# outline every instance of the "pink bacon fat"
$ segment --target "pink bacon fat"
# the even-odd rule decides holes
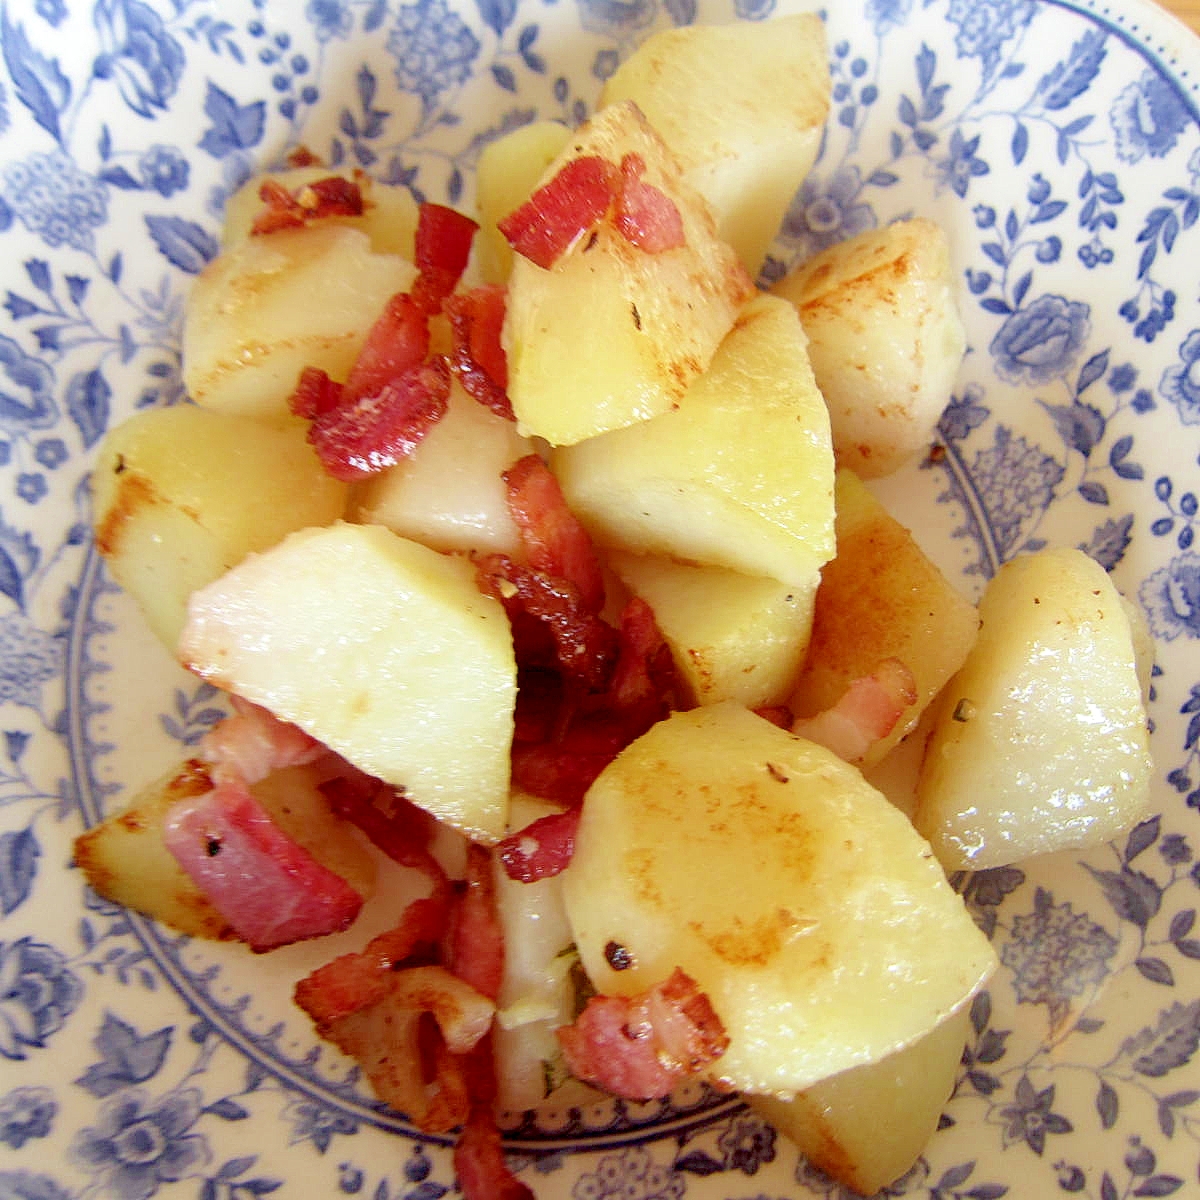
[[[188,876],[252,950],[258,952],[347,929],[360,911],[364,899],[343,879],[328,869],[279,828],[242,780],[227,778],[203,795],[178,802],[168,812],[163,831],[165,845]]]

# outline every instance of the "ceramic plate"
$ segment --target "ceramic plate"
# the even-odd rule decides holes
[[[294,0],[206,3],[189,0],[12,0],[0,5],[0,291],[0,1145],[0,1197],[8,1198],[338,1196],[432,1200],[456,1189],[446,1150],[379,1105],[287,1000],[292,980],[331,951],[298,946],[267,957],[188,942],[97,899],[70,865],[71,838],[191,748],[220,712],[213,692],[173,667],[90,549],[87,471],[99,438],[133,409],[179,401],[179,320],[190,280],[215,255],[223,200],[256,168],[303,144],[332,162],[351,162],[429,198],[469,204],[473,166],[488,141],[538,115],[579,122],[617,62],[652,29],[679,22],[769,19],[778,0]],[[937,561],[973,595],[1004,559],[1043,544],[1081,545],[1140,607],[1156,639],[1153,816],[1108,848],[980,874],[960,884],[1004,966],[977,1002],[957,1090],[925,1155],[891,1194],[981,1200],[1076,1193],[1097,1200],[1194,1192],[1200,1155],[1200,751],[1200,551],[1195,547],[1200,439],[1200,132],[1197,42],[1149,4],[1028,0],[845,0],[827,13],[834,102],[821,159],[792,207],[766,273],[854,232],[915,212],[940,220],[951,236],[971,347],[932,454],[883,489]],[[513,1164],[544,1200],[779,1199],[839,1194],[737,1101],[694,1088],[661,1105],[610,1105],[508,1119]]]

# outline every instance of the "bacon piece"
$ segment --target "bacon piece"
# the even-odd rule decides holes
[[[334,216],[359,216],[364,212],[365,206],[359,184],[335,175],[304,184],[291,193],[275,180],[265,180],[258,193],[265,206],[253,222],[250,232],[252,236],[261,236],[285,229],[298,228],[316,220]]]
[[[659,188],[641,180],[646,165],[639,154],[626,154],[621,160],[621,182],[617,195],[613,220],[617,229],[628,242],[647,253],[657,254],[686,245],[681,215],[675,201]]]
[[[593,996],[573,1025],[556,1030],[571,1073],[620,1097],[637,1100],[664,1098],[683,1079],[694,1074],[724,1053],[730,1041],[707,996],[687,974],[677,967],[669,979],[635,996]]]
[[[565,805],[579,805],[593,782],[619,751],[620,747],[607,754],[580,755],[573,752],[569,740],[559,743],[546,743],[529,746],[514,746],[512,753],[512,785],[534,796]]]
[[[243,781],[228,778],[203,795],[177,802],[168,810],[163,828],[164,843],[188,876],[251,949],[260,952],[301,940],[344,930],[355,920],[364,899],[343,879],[325,867],[276,825]]]
[[[327,472],[336,479],[352,482],[394,465],[409,455],[447,410],[450,384],[449,369],[444,359],[437,358],[417,365],[376,393],[356,398],[316,417],[310,426],[309,439]]]
[[[293,148],[288,154],[286,160],[289,167],[294,168],[322,166],[322,160],[306,146],[301,145]]]
[[[430,338],[427,315],[408,293],[397,293],[391,297],[369,331],[345,384],[344,402],[351,402],[359,398],[376,394],[403,377],[425,359],[429,349]]]
[[[642,598],[634,596],[628,601],[620,614],[618,629],[619,648],[617,662],[604,703],[622,716],[627,728],[627,742],[640,735],[669,712],[680,689],[674,661],[651,607]]]
[[[498,848],[501,861],[509,878],[521,882],[533,882],[559,874],[569,863],[573,855],[575,838],[582,811],[579,805],[571,808],[536,819],[519,831],[503,839]]]
[[[498,997],[504,970],[504,935],[497,911],[491,853],[483,846],[472,844],[469,848],[463,886],[450,910],[449,926],[445,942],[445,961],[448,968],[493,1001]]]
[[[479,225],[468,216],[446,206],[427,202],[420,205],[414,247],[414,258],[419,274],[413,289],[413,300],[429,315],[439,312],[444,300],[453,292],[468,262],[472,241]]]
[[[787,706],[781,705],[760,707],[753,711],[759,716],[782,729],[791,730],[793,723],[793,714]]]
[[[554,639],[557,662],[564,675],[587,690],[600,691],[606,686],[615,661],[617,633],[585,606],[576,588],[568,582],[514,561],[507,555],[492,554],[480,558],[476,565],[477,582],[484,593],[502,600],[508,610],[516,609],[544,623]]]
[[[460,1133],[453,1154],[455,1172],[465,1200],[535,1200],[533,1191],[513,1175],[506,1162],[500,1134],[490,1106],[476,1103],[471,1105],[469,1118]]]
[[[291,723],[282,721],[267,709],[235,695],[230,695],[234,713],[214,726],[199,744],[200,757],[211,766],[211,775],[214,782],[240,780],[249,786],[265,778],[275,770],[311,763],[329,754],[328,747]]]
[[[890,733],[905,710],[917,701],[915,681],[908,667],[897,658],[882,660],[871,674],[853,681],[834,705],[813,716],[795,720],[791,732],[824,746],[848,763],[861,763],[873,746]]]
[[[363,990],[363,1004],[347,1012],[327,1002],[322,993],[323,984],[335,977],[311,975],[297,987],[296,1001],[313,1018],[318,1034],[333,1043],[360,1064],[378,1096],[427,1132],[443,1132],[467,1120],[470,1096],[462,1071],[422,1034],[425,1013],[433,1016],[446,1049],[457,1056],[468,1052],[488,1034],[495,1010],[493,1002],[441,965],[426,965],[379,973],[385,987],[381,996],[377,983]],[[430,1048],[434,1059],[434,1078],[429,1080],[425,1065]]]
[[[618,168],[602,157],[590,155],[573,159],[564,165],[548,183],[535,190],[528,201],[498,222],[498,229],[515,251],[540,267],[548,270],[578,238],[606,215],[614,199],[622,176]]]
[[[453,347],[450,358],[451,368],[466,392],[491,411],[509,420],[516,420],[507,392],[508,378],[507,361],[501,338],[505,315],[506,290],[501,285],[486,285],[447,298],[443,308],[450,322],[453,338]]]
[[[587,612],[599,613],[604,603],[604,583],[599,559],[591,539],[568,505],[557,479],[537,454],[528,454],[502,473],[507,492],[507,506],[516,524],[527,559],[534,569],[567,581],[575,588]]]
[[[333,410],[344,401],[344,385],[331,379],[323,369],[307,366],[301,372],[296,388],[289,399],[289,408],[294,415],[310,420]]]

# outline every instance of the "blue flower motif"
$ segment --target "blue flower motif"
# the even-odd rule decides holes
[[[26,1059],[26,1048],[44,1048],[50,1036],[61,1029],[82,998],[84,989],[82,983],[68,968],[65,956],[52,946],[25,937],[10,943],[0,943],[0,1055],[15,1060]]]
[[[1003,1107],[1000,1114],[1006,1123],[1004,1138],[1005,1146],[1022,1141],[1039,1156],[1043,1153],[1048,1134],[1067,1134],[1074,1128],[1068,1119],[1052,1111],[1056,1088],[1052,1085],[1040,1091],[1035,1089],[1028,1077],[1023,1075],[1016,1086],[1013,1104]]]
[[[1200,330],[1194,330],[1180,346],[1180,362],[1165,369],[1160,384],[1161,393],[1178,409],[1182,422],[1186,425],[1200,424]]]
[[[1188,112],[1177,92],[1164,77],[1147,69],[1138,80],[1126,86],[1118,95],[1109,113],[1118,156],[1123,162],[1136,163],[1147,155],[1154,158],[1161,158],[1174,147],[1179,135],[1189,123]]]
[[[1200,555],[1189,551],[1173,559],[1170,563],[1154,572],[1144,581],[1139,590],[1139,598],[1155,637],[1170,642],[1182,635],[1193,638],[1200,637]]]
[[[26,160],[9,163],[4,170],[5,195],[14,213],[31,232],[38,234],[49,247],[56,247],[64,244],[87,252],[92,246],[92,231],[107,221],[107,191],[101,182],[80,170],[65,152],[57,150],[46,154],[33,154]]]
[[[354,1135],[358,1129],[357,1123],[351,1118],[329,1106],[307,1097],[302,1097],[289,1102],[282,1115],[292,1123],[292,1132],[289,1142],[293,1144],[310,1140],[323,1155],[336,1135]]]
[[[124,100],[133,111],[146,118],[153,118],[155,109],[165,110],[176,90],[185,64],[184,52],[177,41],[167,32],[159,15],[140,0],[98,0],[94,14],[102,51],[93,65],[93,73],[97,78],[114,79]]]
[[[53,372],[42,360],[26,355],[15,341],[0,334],[0,426],[9,432],[52,428],[58,420],[58,409],[51,392],[54,382]]]
[[[166,198],[186,188],[189,175],[189,163],[175,147],[163,145],[154,145],[145,151],[139,159],[138,166],[142,184]]]
[[[597,80],[603,82],[610,78],[616,71],[620,61],[618,52],[612,48],[598,51],[593,62],[592,73]]]
[[[1068,300],[1058,295],[1047,294],[1009,315],[990,343],[996,374],[1012,384],[1040,384],[1065,374],[1073,364],[1089,334],[1089,306],[1081,302]]]
[[[773,1128],[752,1113],[746,1113],[734,1117],[727,1128],[719,1135],[718,1142],[725,1168],[741,1170],[745,1175],[753,1175],[762,1166],[774,1160],[776,1135]]]
[[[1031,0],[952,0],[946,18],[959,29],[954,42],[961,58],[978,57],[987,71],[993,70],[999,59],[1005,43],[1032,19],[1034,6]]]
[[[972,178],[988,174],[990,170],[988,164],[976,155],[980,140],[979,134],[968,140],[957,127],[951,135],[948,156],[936,163],[935,167],[940,187],[949,187],[960,199],[965,198]]]
[[[657,13],[657,0],[577,0],[581,25],[590,32],[613,37],[620,37],[644,28],[652,23]]]
[[[857,167],[849,166],[837,170],[826,185],[810,173],[786,214],[782,227],[783,237],[800,244],[802,257],[808,257],[832,245],[876,226],[876,217],[870,206],[858,201],[862,188],[861,176]]]
[[[43,475],[35,472],[23,472],[18,475],[15,490],[18,497],[27,503],[32,505],[38,503],[47,494],[48,486]]]
[[[99,1176],[101,1188],[122,1200],[150,1200],[161,1184],[178,1182],[209,1162],[211,1155],[205,1136],[188,1133],[202,1112],[202,1098],[198,1089],[187,1088],[169,1094],[153,1106],[143,1089],[132,1089],[115,1095],[102,1107],[97,1125],[79,1130],[69,1150],[71,1159],[80,1167]]]
[[[1013,972],[1013,985],[1019,1002],[1060,1007],[1071,997],[1082,995],[1102,981],[1109,971],[1109,963],[1117,948],[1117,939],[1083,913],[1076,913],[1070,903],[1055,904],[1051,895],[1043,889],[1037,889],[1033,913],[1013,919],[1010,939],[1000,948],[1001,961]]]
[[[65,444],[61,438],[53,437],[40,440],[35,447],[35,458],[41,466],[48,470],[53,470],[62,465],[69,458],[69,453]]]
[[[352,29],[352,15],[349,5],[343,0],[309,0],[305,10],[305,15],[312,25],[318,42],[327,42],[336,38],[346,38]]]
[[[19,1149],[29,1140],[46,1137],[49,1133],[58,1110],[58,1105],[51,1091],[44,1087],[18,1087],[0,1099],[0,1141],[14,1150]]]
[[[71,1200],[70,1194],[49,1176],[34,1173],[24,1170],[0,1172],[0,1195],[6,1200]]]
[[[417,4],[400,7],[396,26],[388,37],[387,48],[396,60],[395,76],[400,89],[421,97],[425,105],[430,106],[440,92],[461,84],[470,77],[472,65],[480,50],[480,43],[462,19],[441,0],[418,0]]]
[[[682,1177],[668,1167],[654,1163],[649,1153],[644,1147],[636,1146],[616,1153],[604,1155],[593,1172],[583,1174],[576,1182],[571,1193],[573,1200],[676,1200],[684,1194],[686,1186]]]
[[[1055,488],[1063,477],[1064,469],[1060,463],[1004,426],[996,426],[992,447],[977,454],[971,468],[971,474],[984,498],[996,546],[1003,558],[1015,551],[1019,542],[1024,522],[1042,513],[1053,498]]]
[[[866,15],[877,37],[883,37],[890,29],[905,24],[911,8],[911,0],[868,0],[866,7]]]
[[[67,17],[67,9],[64,0],[36,0],[35,11],[52,26],[56,27]]]
[[[63,641],[35,626],[22,612],[9,612],[0,618],[0,702],[13,702],[31,708],[37,707],[41,685],[57,676],[63,667]]]

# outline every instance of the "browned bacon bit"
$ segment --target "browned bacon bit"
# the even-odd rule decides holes
[[[620,183],[620,171],[610,162],[599,156],[589,155],[573,159],[564,165],[548,183],[534,191],[530,199],[499,222],[498,229],[515,251],[542,268],[549,269],[570,246],[608,212]]]
[[[875,744],[890,733],[905,710],[917,701],[916,685],[909,668],[898,659],[890,658],[880,662],[872,673],[852,681],[835,705],[812,716],[795,720],[792,732],[824,746],[849,763],[861,763]]]
[[[554,640],[558,665],[564,676],[588,691],[601,691],[606,687],[615,662],[617,637],[614,629],[585,607],[577,590],[571,583],[515,562],[508,555],[492,554],[480,558],[476,565],[477,580],[482,591],[501,600],[507,609],[523,613],[545,623]]]
[[[408,293],[397,293],[390,298],[369,332],[344,386],[347,400],[375,394],[422,362],[428,353],[430,339],[427,316]]]
[[[574,841],[582,810],[577,806],[536,819],[519,831],[503,839],[499,845],[500,859],[509,878],[521,882],[533,882],[559,874],[570,862],[574,849]]]
[[[493,1002],[441,965],[428,965],[382,973],[385,988],[381,996],[374,985],[364,990],[362,1006],[329,1019],[322,1018],[320,1000],[309,1009],[315,987],[319,998],[321,981],[310,976],[296,992],[297,1003],[313,1018],[318,1034],[331,1042],[359,1063],[378,1096],[428,1132],[444,1132],[468,1119],[469,1096],[460,1064],[433,1047],[435,1078],[427,1080],[425,1042],[422,1031],[426,1013],[433,1016],[446,1049],[453,1055],[466,1054],[488,1034],[495,1011]]]
[[[753,710],[757,715],[780,728],[790,730],[793,722],[793,714],[787,706],[780,705],[763,707]]]
[[[507,361],[501,338],[505,315],[506,289],[500,285],[486,285],[447,297],[443,307],[450,323],[453,337],[453,347],[450,359],[452,369],[466,392],[491,411],[509,420],[516,420],[507,391],[508,378]]]
[[[290,168],[301,168],[321,166],[323,161],[306,146],[296,146],[288,153],[286,161]]]
[[[535,1200],[533,1191],[513,1175],[505,1160],[501,1138],[492,1110],[487,1104],[472,1103],[468,1119],[459,1136],[453,1154],[455,1172],[465,1200]]]
[[[729,1039],[709,1000],[692,978],[677,967],[669,979],[635,996],[593,996],[574,1024],[556,1030],[571,1073],[620,1097],[642,1101],[665,1097],[680,1081],[704,1068],[727,1050]]]
[[[339,406],[315,417],[310,427],[308,438],[327,472],[338,480],[353,482],[398,463],[410,454],[447,410],[451,374],[443,357],[416,365],[376,393],[348,399]]]
[[[618,631],[619,647],[617,663],[605,701],[613,709],[623,714],[630,729],[630,740],[642,733],[669,711],[680,689],[674,661],[651,608],[644,600],[635,596],[628,601],[620,614]]]
[[[260,236],[286,229],[299,228],[313,221],[336,216],[360,216],[366,207],[358,183],[334,175],[299,186],[293,193],[274,180],[267,180],[260,186],[259,195],[265,207],[252,224],[251,236]]]
[[[453,292],[467,264],[473,238],[479,226],[474,220],[452,208],[427,202],[420,205],[414,247],[414,260],[419,273],[413,292],[414,299],[426,313],[431,315],[440,311],[444,300]]]
[[[598,775],[619,752],[619,748],[607,754],[578,754],[571,750],[569,737],[561,742],[521,746],[515,744],[512,751],[512,785],[532,795],[566,805],[578,805]]]
[[[645,162],[638,154],[626,154],[621,161],[621,183],[617,194],[614,221],[616,228],[629,243],[646,252],[654,254],[682,247],[686,244],[681,215],[673,199],[656,186],[644,182],[641,177],[645,169]]]
[[[469,847],[463,891],[457,896],[451,908],[445,958],[447,967],[492,1001],[498,997],[504,969],[504,941],[502,927],[497,913],[491,854],[484,846],[473,844]]]
[[[517,527],[528,562],[534,569],[569,582],[577,591],[582,605],[589,613],[599,613],[604,603],[605,591],[600,562],[590,537],[569,507],[556,478],[538,455],[530,453],[501,474],[507,490],[507,506]]]
[[[302,370],[295,390],[289,400],[290,411],[295,415],[310,420],[337,407],[344,400],[344,385],[331,379],[323,369],[309,366]]]

